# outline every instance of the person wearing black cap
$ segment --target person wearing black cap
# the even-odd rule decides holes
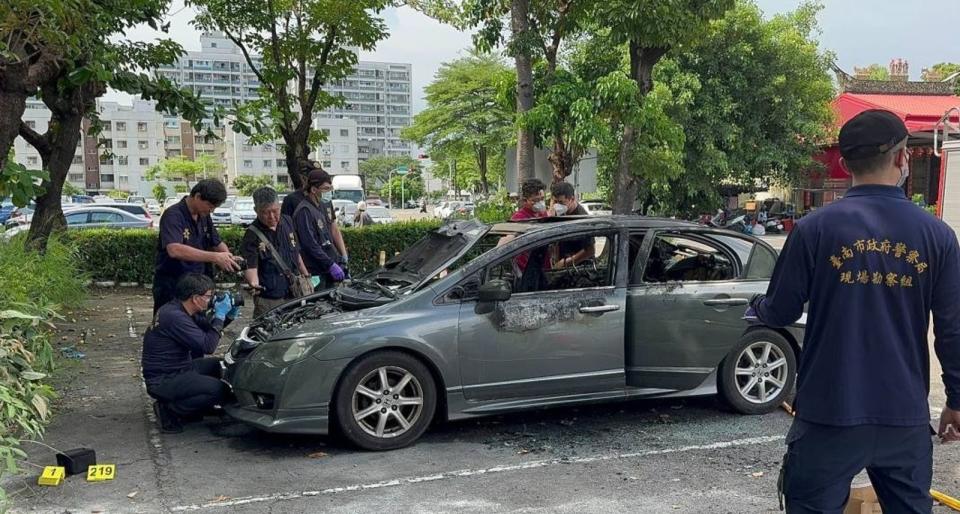
[[[754,299],[748,312],[767,325],[781,328],[799,320],[808,302],[806,332],[799,360],[794,422],[787,436],[781,488],[788,513],[842,512],[853,477],[866,468],[884,512],[916,513],[931,512],[932,445],[928,396],[930,383],[928,325],[932,311],[936,351],[942,368],[947,400],[939,420],[939,437],[944,442],[960,440],[960,248],[954,231],[907,199],[902,186],[908,174],[908,133],[901,119],[886,110],[867,110],[848,121],[838,133],[842,167],[852,175],[853,186],[842,199],[803,218],[792,231],[778,260],[766,295]]]
[[[333,231],[336,226],[334,210],[330,202],[322,202],[322,195],[332,190],[331,177],[323,170],[317,169],[310,172],[307,182],[306,199],[298,204],[294,214],[294,224],[300,244],[300,251],[304,264],[311,275],[318,277],[320,281],[316,289],[321,290],[345,279],[345,273],[337,261],[344,261],[346,253],[340,254],[336,248]]]

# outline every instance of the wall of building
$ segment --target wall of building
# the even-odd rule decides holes
[[[315,151],[315,157],[321,164],[323,168],[332,174],[359,174],[359,169],[357,128],[357,122],[348,118],[318,118],[314,120],[314,130],[321,131],[326,137],[326,141],[320,144]]]

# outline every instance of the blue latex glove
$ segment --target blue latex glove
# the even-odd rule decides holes
[[[763,324],[759,319],[757,311],[757,307],[764,299],[765,295],[756,295],[751,301],[749,305],[744,314],[743,319],[747,321],[751,324]]]
[[[219,319],[223,321],[231,310],[234,308],[231,295],[225,295],[225,297],[214,303],[214,318]]]
[[[238,306],[234,306],[227,314],[227,318],[232,320],[238,318],[238,317],[240,313],[240,307]]]
[[[343,269],[338,265],[334,262],[328,270],[328,272],[333,280],[338,282],[344,280],[345,276]]]

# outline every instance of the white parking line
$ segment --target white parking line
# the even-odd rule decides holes
[[[740,439],[703,445],[695,445],[657,450],[650,450],[619,454],[613,454],[543,460],[517,464],[504,465],[480,469],[468,469],[414,477],[400,478],[386,481],[364,484],[357,484],[320,490],[283,493],[180,506],[170,509],[174,512],[192,511],[250,504],[262,502],[270,502],[356,491],[360,491],[451,479],[547,467],[563,464],[581,464],[605,461],[640,458],[649,456],[766,444],[784,440],[784,435]]]

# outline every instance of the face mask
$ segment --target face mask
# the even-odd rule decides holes
[[[556,204],[554,207],[555,212],[557,216],[561,216],[565,214],[567,211],[567,206],[563,204]]]
[[[909,159],[905,157],[904,163],[901,167],[900,172],[900,177],[897,183],[897,187],[901,187],[902,188],[905,184],[909,176],[910,171],[909,166]]]
[[[333,196],[332,190],[327,192],[323,192],[321,195],[321,199],[327,201],[328,201],[332,200]]]
[[[546,205],[544,201],[538,201],[540,202],[536,202],[533,206],[533,210],[536,212],[542,212],[546,211]]]

